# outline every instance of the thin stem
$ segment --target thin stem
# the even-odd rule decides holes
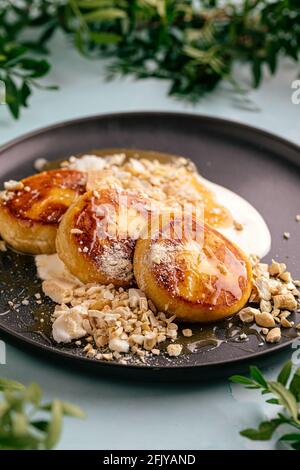
[[[71,9],[72,9],[75,16],[79,20],[80,24],[80,25],[86,32],[90,32],[90,30],[79,7],[78,6],[76,0],[69,0],[69,2]]]

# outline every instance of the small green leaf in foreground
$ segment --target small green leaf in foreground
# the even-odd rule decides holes
[[[84,412],[77,406],[71,403],[58,400],[45,404],[42,403],[42,391],[38,384],[32,383],[27,388],[21,383],[5,378],[0,378],[0,449],[12,450],[16,449],[21,450],[36,450],[51,449],[55,447],[59,441],[62,432],[64,416],[77,418],[81,418],[85,417]]]
[[[289,427],[290,431],[280,437],[279,440],[288,442],[291,449],[300,450],[300,417],[299,413],[300,391],[300,367],[293,374],[291,361],[288,361],[281,370],[276,381],[268,381],[257,367],[250,367],[250,373],[251,379],[237,374],[229,379],[233,382],[238,383],[248,388],[253,388],[253,381],[257,384],[256,388],[260,388],[263,396],[268,394],[267,404],[276,405],[282,407],[275,418],[268,421],[262,421],[259,425],[257,429],[251,428],[244,429],[239,433],[243,436],[252,440],[261,440],[263,441],[271,439],[275,432],[281,425],[285,425],[285,430]]]

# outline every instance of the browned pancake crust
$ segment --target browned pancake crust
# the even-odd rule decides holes
[[[68,208],[86,189],[86,175],[79,171],[62,169],[46,171],[29,177],[22,180],[19,189],[6,190],[2,195],[2,199],[0,205],[0,230],[2,238],[10,245],[17,250],[28,253],[36,254],[43,253],[49,254],[55,252],[55,242],[58,225],[62,217]]]
[[[133,192],[105,188],[105,189],[90,191],[80,198],[66,213],[59,228],[56,246],[58,254],[71,272],[84,282],[98,282],[104,284],[114,283],[114,285],[125,286],[131,284],[133,277],[133,270],[132,263],[134,249],[138,232],[131,233],[129,224],[129,233],[126,229],[127,220],[119,219],[121,210],[129,211],[129,219],[134,222],[138,219],[134,214],[142,214],[138,218],[142,230],[147,222],[148,212],[146,208],[148,201],[138,194]],[[120,197],[124,197],[120,206]],[[125,222],[119,224],[119,220]]]
[[[134,272],[138,285],[148,295],[158,308],[175,314],[183,320],[207,322],[217,320],[231,315],[241,309],[248,299],[251,291],[251,283],[252,275],[250,262],[241,250],[210,226],[202,224],[203,236],[201,242],[195,244],[195,238],[191,240],[184,237],[180,239],[164,237],[161,232],[152,240],[138,240],[134,260]],[[171,229],[174,222],[170,223]]]
[[[83,194],[86,189],[86,177],[82,172],[74,170],[65,170],[52,170],[40,173],[26,178],[22,180],[24,188],[10,193],[14,194],[7,201],[2,204],[13,217],[29,221],[33,221],[45,224],[58,224],[67,209],[76,196]]]

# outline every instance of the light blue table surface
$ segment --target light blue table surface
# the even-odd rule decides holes
[[[164,385],[152,384],[144,385],[87,375],[55,366],[37,356],[23,352],[22,348],[7,343],[7,365],[0,365],[0,375],[16,379],[26,383],[36,381],[43,386],[47,398],[57,397],[77,403],[88,413],[85,421],[67,419],[59,449],[270,449],[274,448],[274,442],[254,443],[239,436],[239,430],[256,425],[266,416],[272,416],[274,409],[269,405],[265,405],[258,394],[244,390],[239,386],[230,386],[227,380],[201,385]],[[28,110],[24,111],[19,121],[13,121],[4,106],[0,107],[0,144],[34,129],[68,119],[102,113],[143,110],[184,111],[222,117],[256,126],[286,138],[296,143],[300,143],[300,107],[291,103],[291,82],[296,77],[297,67],[288,62],[282,64],[279,72],[275,78],[267,77],[260,89],[249,94],[253,107],[258,107],[258,111],[245,110],[238,106],[233,94],[223,85],[214,93],[206,97],[195,108],[166,97],[167,84],[156,80],[134,81],[130,79],[119,80],[103,83],[103,64],[99,61],[88,61],[82,58],[60,37],[56,37],[52,44],[52,72],[45,82],[61,85],[58,92],[35,91]],[[275,377],[282,363],[265,371],[269,377]],[[239,71],[245,82],[249,81],[246,68]],[[286,360],[292,355],[292,349],[285,354]]]

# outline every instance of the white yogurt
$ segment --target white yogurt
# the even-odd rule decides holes
[[[232,191],[222,186],[200,177],[200,179],[208,188],[214,192],[219,203],[229,210],[232,216],[235,220],[243,225],[243,230],[238,231],[233,227],[217,229],[226,237],[237,245],[248,255],[253,254],[258,256],[261,258],[269,252],[271,247],[271,235],[266,223],[260,214],[250,203],[240,196]]]

